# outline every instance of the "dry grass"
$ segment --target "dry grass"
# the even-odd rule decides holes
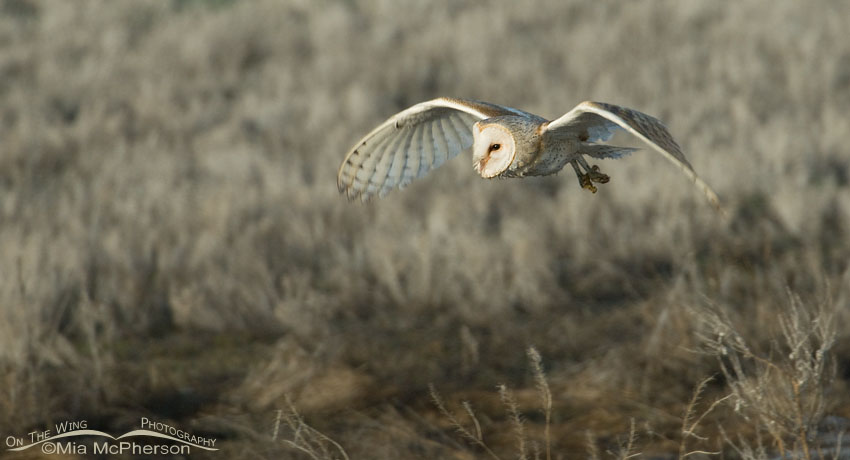
[[[705,309],[696,314],[704,324],[703,341],[708,353],[716,357],[723,375],[727,382],[735,411],[758,430],[766,431],[782,458],[789,457],[810,460],[813,456],[812,443],[818,440],[820,424],[825,414],[834,372],[832,348],[835,344],[837,306],[828,298],[814,305],[804,305],[798,296],[791,294],[787,309],[782,311],[778,319],[781,330],[781,340],[772,343],[766,352],[761,352],[740,333],[725,309]]]
[[[292,396],[300,422],[343,447],[322,444],[332,458],[477,458],[488,454],[455,438],[451,425],[431,403],[427,385],[432,382],[452,408],[467,400],[475,407],[488,448],[501,459],[516,455],[515,419],[521,419],[529,457],[674,456],[699,451],[744,457],[810,451],[850,414],[848,393],[850,261],[850,41],[850,6],[841,1],[659,2],[519,2],[307,1],[3,1],[0,6],[0,432],[21,435],[57,420],[83,418],[104,431],[122,431],[144,414],[220,439],[225,457],[304,458],[304,453],[273,436],[276,416]],[[385,117],[416,102],[443,94],[505,103],[553,118],[586,98],[631,106],[664,119],[701,175],[717,189],[731,213],[723,222],[678,172],[649,151],[600,166],[613,180],[593,196],[579,189],[572,176],[489,182],[472,177],[468,158],[459,158],[404,191],[365,205],[348,204],[336,191],[335,171],[349,145]],[[492,386],[499,381],[512,389],[516,417],[507,414]],[[548,367],[528,372],[527,347],[533,345]],[[834,338],[819,336],[827,311]],[[711,403],[732,393],[733,405]],[[701,352],[727,349],[726,359]],[[718,337],[714,326],[736,331]]]

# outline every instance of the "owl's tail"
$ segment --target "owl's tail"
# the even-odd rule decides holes
[[[603,159],[604,158],[619,159],[641,149],[637,148],[621,147],[608,145],[588,143],[582,143],[578,153],[590,156],[590,157]]]

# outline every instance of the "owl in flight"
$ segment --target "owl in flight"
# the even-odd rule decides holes
[[[597,143],[609,140],[617,129],[624,129],[672,162],[690,178],[716,208],[720,209],[718,197],[707,184],[699,178],[666,128],[658,119],[632,109],[599,102],[583,102],[561,117],[551,121],[521,110],[484,102],[442,97],[417,104],[391,117],[359,141],[346,156],[338,172],[338,189],[352,199],[359,198],[364,201],[375,195],[383,196],[395,187],[402,188],[472,146],[473,169],[483,178],[539,176],[555,174],[569,163],[575,171],[581,187],[595,193],[597,189],[594,183],[606,183],[610,178],[595,165],[589,165],[585,156],[598,159],[623,157],[638,149]]]

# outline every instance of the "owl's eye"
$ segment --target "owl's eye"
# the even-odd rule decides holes
[[[501,146],[501,145],[497,143],[495,144],[491,144],[489,148],[490,153],[491,152],[499,150]]]

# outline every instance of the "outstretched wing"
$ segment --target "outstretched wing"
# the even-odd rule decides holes
[[[395,187],[403,188],[413,180],[421,177],[471,146],[473,142],[472,127],[476,121],[495,116],[521,113],[512,109],[488,103],[450,98],[436,98],[413,106],[393,116],[376,128],[357,143],[346,156],[339,169],[338,176],[338,189],[352,199],[359,198],[365,201],[376,194],[383,196]]]
[[[566,114],[548,124],[545,132],[548,136],[577,138],[585,140],[608,140],[617,128],[622,128],[640,139],[673,163],[683,171],[705,195],[715,208],[722,211],[719,199],[716,194],[696,173],[682,152],[680,147],[660,120],[638,111],[623,107],[600,102],[584,101]]]

